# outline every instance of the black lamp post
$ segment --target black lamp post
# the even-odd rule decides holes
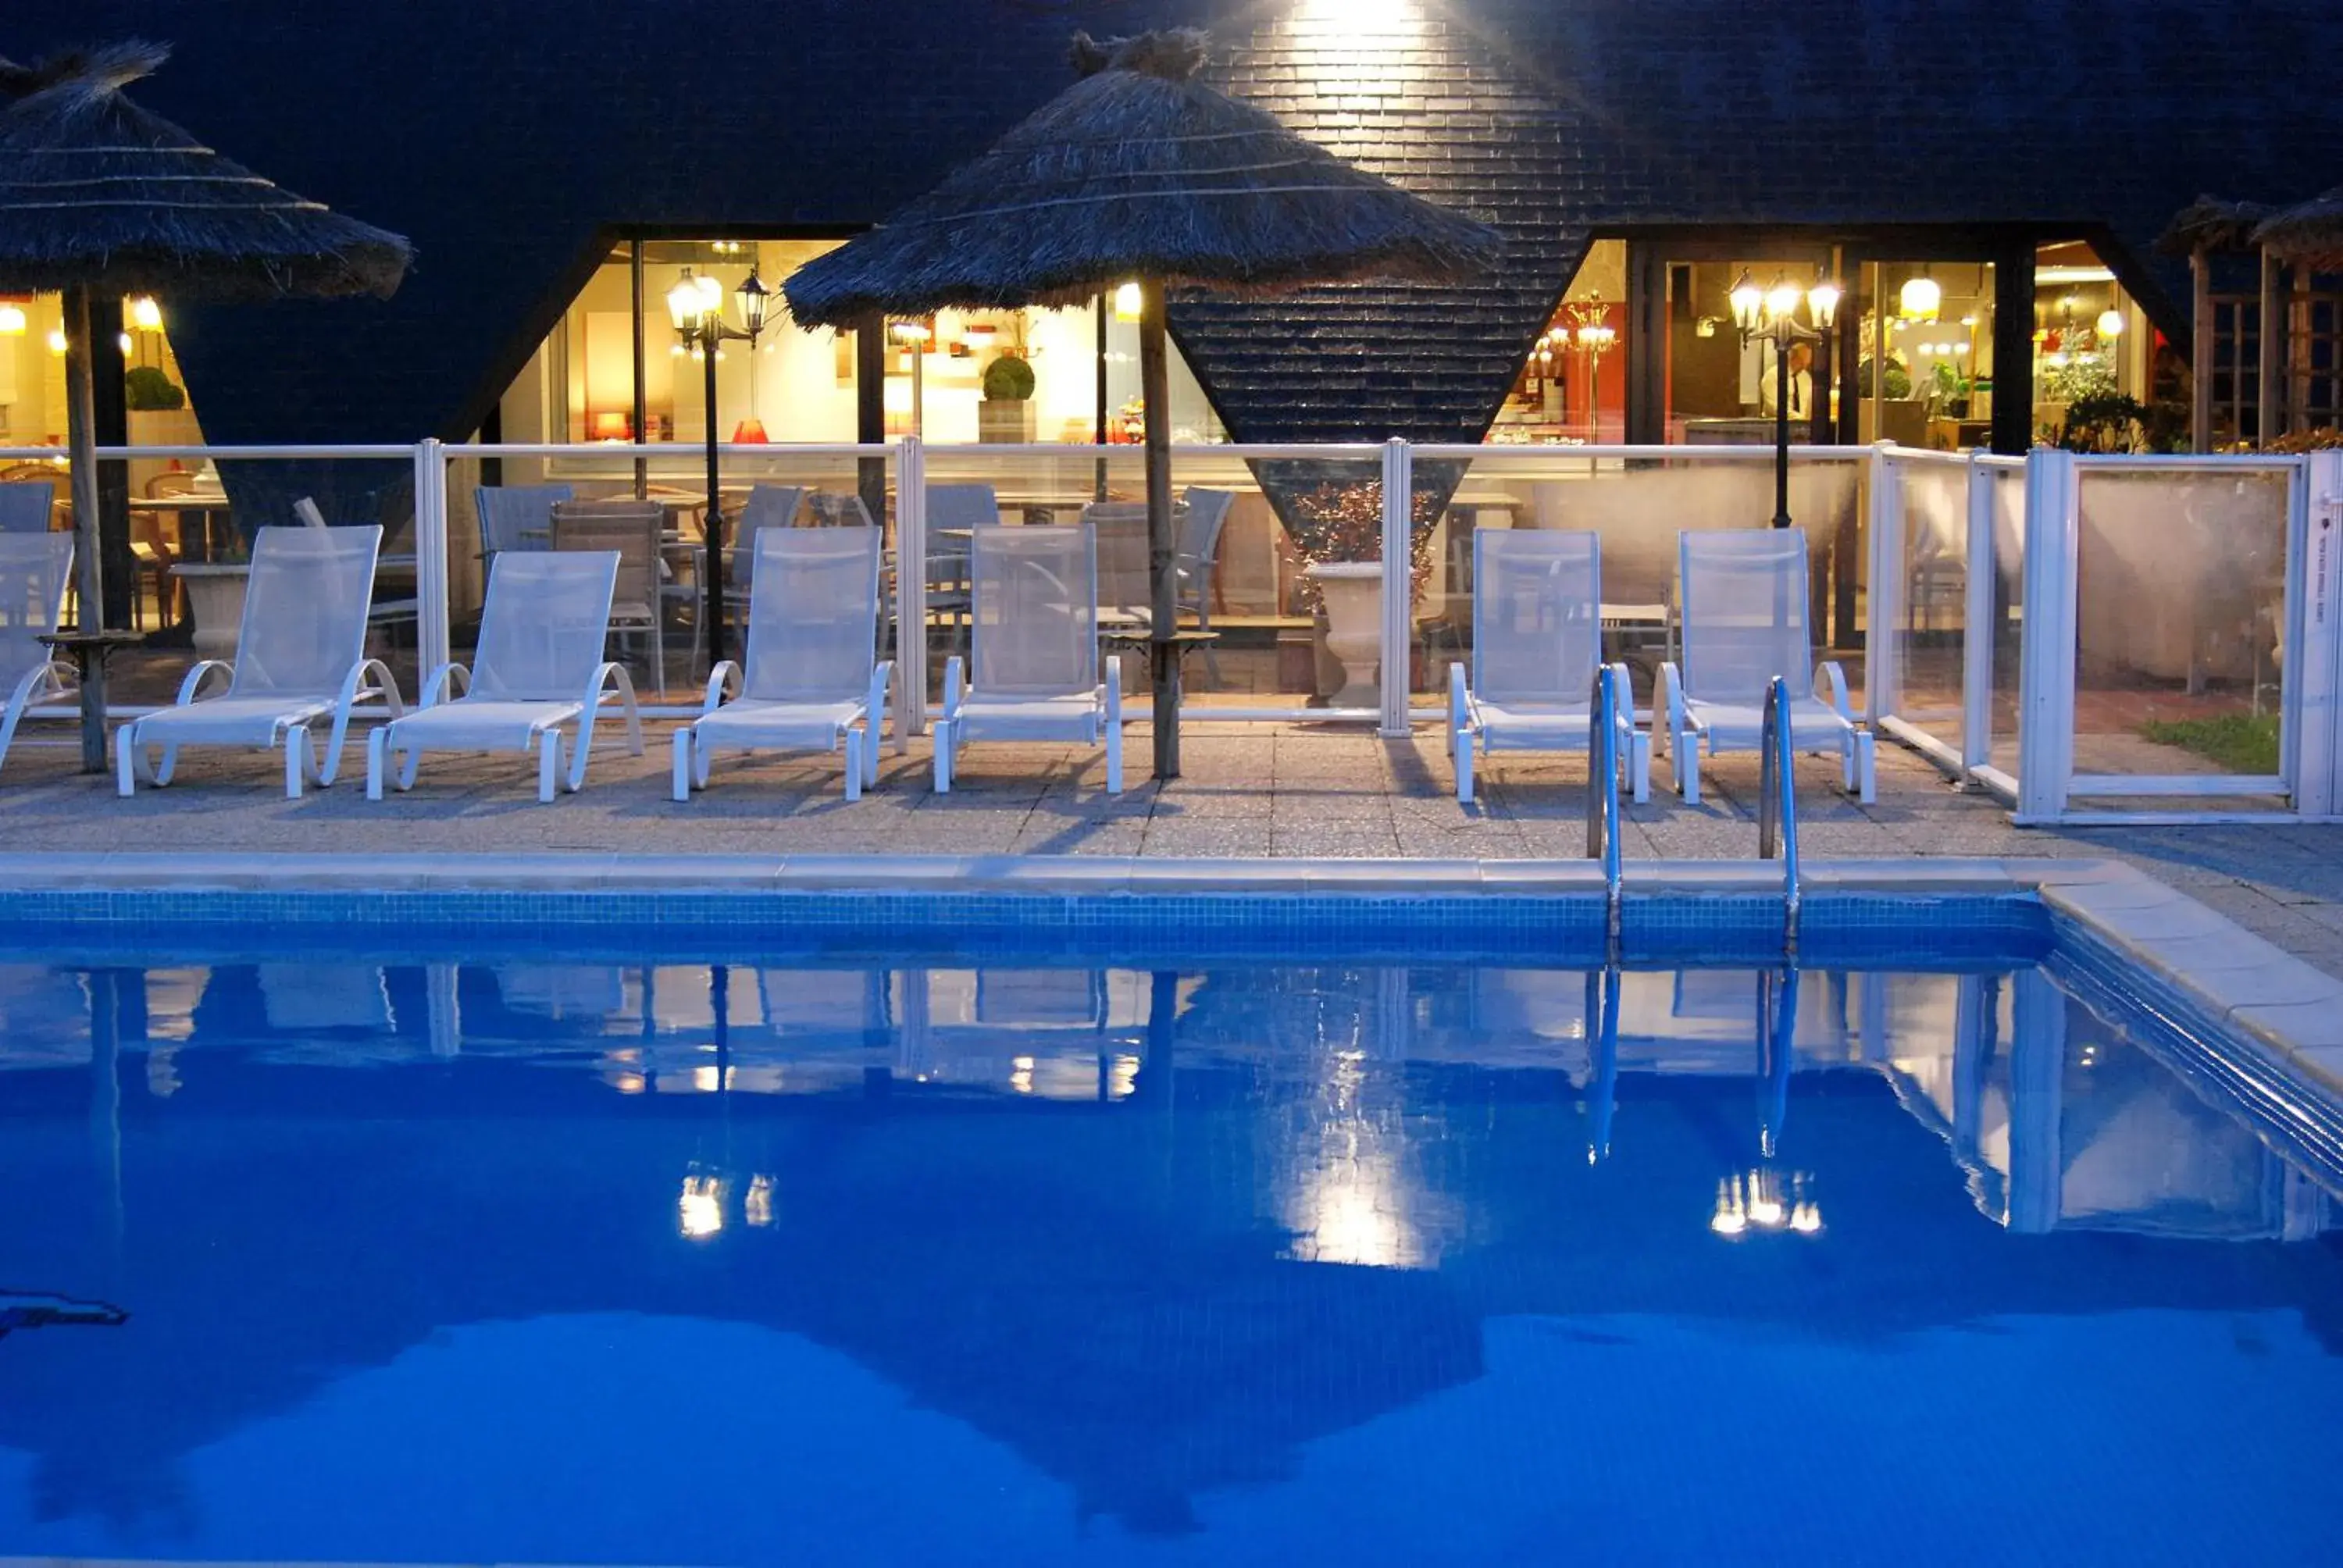
[[[703,532],[705,605],[710,667],[724,660],[723,578],[724,521],[720,503],[716,365],[722,342],[742,340],[753,347],[765,326],[770,294],[754,265],[735,293],[742,326],[736,328],[723,319],[723,286],[710,275],[695,276],[688,266],[667,296],[672,323],[683,345],[703,362],[705,405],[706,508]]]
[[[1775,508],[1771,526],[1781,529],[1792,526],[1788,498],[1790,397],[1788,351],[1795,343],[1826,343],[1842,292],[1837,283],[1824,275],[1804,291],[1778,275],[1770,287],[1761,292],[1745,269],[1729,296],[1734,317],[1744,345],[1755,339],[1772,343],[1775,351]],[[1812,326],[1797,321],[1797,309],[1804,302]]]

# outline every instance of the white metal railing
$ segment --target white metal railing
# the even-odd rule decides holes
[[[1606,964],[1615,967],[1621,960],[1624,892],[1623,824],[1619,781],[1622,760],[1618,750],[1619,701],[1626,682],[1623,668],[1597,663],[1590,696],[1588,843],[1587,857],[1599,861],[1604,883]]]
[[[1887,446],[1792,447],[1795,468],[1837,464],[1861,475],[1855,521],[1866,533],[1865,717],[1960,782],[2000,795],[2024,821],[2219,819],[2202,806],[2282,795],[2291,814],[2321,819],[2343,812],[2343,783],[2335,766],[2343,657],[2343,455],[2102,457],[2039,450],[2023,457],[1917,451]],[[2158,481],[2178,487],[2226,477],[2284,486],[2282,593],[2265,614],[2281,755],[2277,773],[2120,771],[2077,763],[2078,604],[2083,561],[2110,540],[2155,542],[2151,524],[2127,533],[2119,509],[2087,518],[2093,484]],[[1258,485],[1260,464],[1322,464],[1381,487],[1381,700],[1375,709],[1332,710],[1287,702],[1191,706],[1190,714],[1216,719],[1369,721],[1393,737],[1438,710],[1416,705],[1412,678],[1419,494],[1430,482],[1453,498],[1433,527],[1446,528],[1459,507],[1536,527],[1549,500],[1585,505],[1582,483],[1638,485],[1651,473],[1723,474],[1663,494],[1696,494],[1733,512],[1724,524],[1764,524],[1771,447],[1675,446],[1519,447],[1386,443],[1201,445],[1173,448],[1175,479],[1223,487]],[[567,477],[700,481],[705,450],[676,443],[447,443],[428,439],[412,444],[213,444],[100,448],[102,463],[399,462],[412,474],[418,654],[426,667],[446,660],[466,606],[458,592],[471,501],[451,496],[456,464],[491,461],[558,466]],[[927,508],[929,482],[1026,474],[1111,473],[1117,489],[1135,487],[1144,453],[1136,446],[1041,445],[931,447],[908,437],[882,444],[722,444],[719,454],[729,478],[811,473],[832,483],[862,464],[883,464],[900,563],[890,610],[898,646],[895,733],[899,749],[927,724],[930,622]],[[1915,578],[1916,498],[1931,505],[1929,581]],[[1918,623],[1946,658],[1925,681],[1911,661]],[[49,447],[0,448],[0,462],[59,462],[59,451]],[[2101,797],[2129,798],[2153,809],[2118,812],[2076,808]],[[2197,805],[2176,813],[2167,802],[2187,796]]]
[[[1796,960],[1802,900],[1802,884],[1794,772],[1795,743],[1786,679],[1776,674],[1768,684],[1761,728],[1761,780],[1758,804],[1759,859],[1770,860],[1779,856],[1784,864],[1785,957]]]

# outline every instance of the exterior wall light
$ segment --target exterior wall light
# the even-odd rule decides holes
[[[1118,322],[1137,323],[1142,317],[1142,297],[1140,284],[1132,280],[1118,286],[1113,295],[1113,316]]]

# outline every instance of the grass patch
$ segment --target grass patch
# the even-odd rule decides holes
[[[2150,742],[2181,748],[2210,761],[2225,771],[2250,775],[2277,775],[2280,766],[2279,719],[2276,714],[2258,716],[2230,714],[2212,718],[2175,720],[2151,720],[2141,725],[2140,735]]]

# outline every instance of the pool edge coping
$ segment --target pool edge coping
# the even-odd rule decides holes
[[[780,893],[927,892],[1044,897],[1114,894],[1493,896],[1587,895],[1602,890],[1600,868],[1586,859],[1186,859],[1118,856],[634,855],[558,851],[483,856],[457,854],[59,852],[0,853],[0,892],[427,891]],[[1805,865],[1802,884],[1807,894],[1902,893],[1926,897],[2024,893],[2167,986],[2207,1023],[2257,1049],[2308,1086],[2343,1102],[2343,980],[2295,958],[2185,892],[2128,864],[2107,859],[1821,859]],[[1782,884],[1776,862],[1658,860],[1630,862],[1624,890],[1634,898],[1775,891]]]

